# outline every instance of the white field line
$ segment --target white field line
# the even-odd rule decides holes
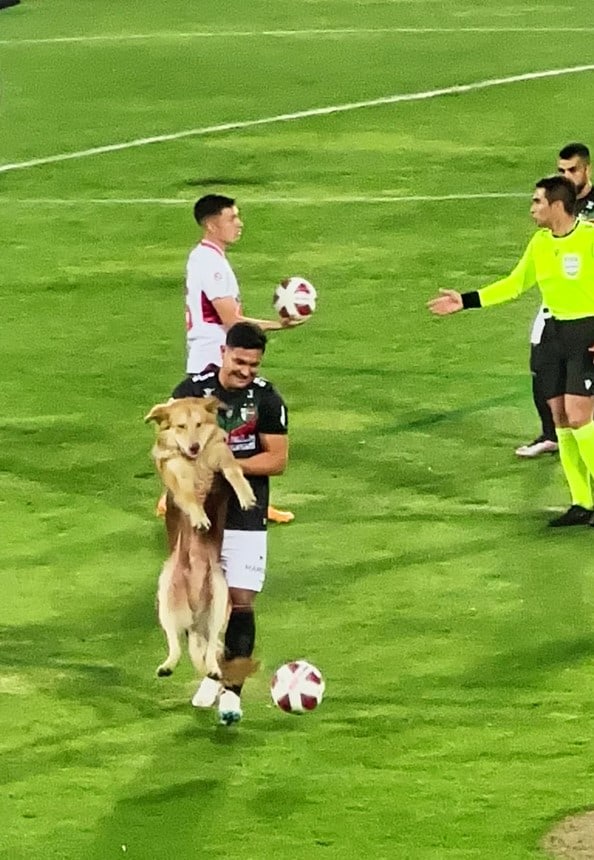
[[[368,100],[305,110],[249,120],[232,122],[180,131],[174,133],[159,135],[72,152],[62,153],[24,161],[0,165],[0,173],[77,159],[159,143],[223,132],[256,127],[294,120],[346,112],[364,108],[425,100],[450,95],[457,95],[520,82],[571,75],[594,70],[594,64],[583,65],[545,70],[483,80],[467,84],[457,85],[413,93],[399,94]]]
[[[440,195],[387,196],[332,196],[316,198],[312,197],[241,197],[241,205],[275,205],[320,206],[332,204],[382,204],[463,201],[494,199],[529,199],[530,191],[523,192],[501,192],[467,193]],[[195,202],[194,198],[2,198],[3,205],[68,206],[102,205],[123,206],[145,205],[166,206],[191,206]]]
[[[574,34],[594,32],[594,27],[570,27],[566,26],[552,27],[478,27],[404,27],[382,28],[326,28],[231,31],[166,31],[158,32],[85,35],[21,39],[1,39],[0,46],[12,47],[56,44],[99,43],[159,40],[210,39],[215,38],[286,38],[382,35],[467,34],[546,34],[563,33]]]

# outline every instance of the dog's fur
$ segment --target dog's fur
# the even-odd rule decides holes
[[[172,496],[177,506],[189,517],[191,525],[197,529],[208,529],[211,523],[204,509],[204,502],[211,488],[215,473],[220,472],[232,486],[242,509],[247,510],[255,505],[255,496],[240,467],[227,445],[225,432],[216,423],[216,413],[221,403],[215,397],[201,398],[187,397],[154,406],[145,418],[147,422],[153,420],[158,423],[158,436],[152,454],[165,486]]]
[[[166,521],[170,555],[161,572],[157,594],[159,620],[167,638],[170,654],[157,670],[158,676],[171,675],[181,656],[180,634],[187,633],[189,654],[195,669],[221,679],[225,672],[218,655],[221,634],[226,626],[229,610],[228,590],[220,562],[220,557],[230,484],[235,492],[242,508],[247,509],[255,505],[255,496],[227,445],[225,434],[216,423],[216,413],[219,403],[215,398],[184,398],[155,406],[146,417],[146,421],[154,420],[159,422],[157,440],[152,453],[158,470],[168,490]],[[240,671],[245,677],[253,671],[251,665]]]
[[[219,562],[222,532],[212,529],[208,532],[196,531],[185,514],[178,509],[170,495],[167,504],[167,523],[170,545],[175,541],[170,556],[165,563],[159,578],[157,596],[158,618],[167,640],[169,652],[166,659],[157,669],[157,676],[171,675],[181,656],[180,636],[186,634],[190,659],[198,672],[221,677],[221,667],[219,661],[220,637],[227,623],[229,610],[228,588]]]

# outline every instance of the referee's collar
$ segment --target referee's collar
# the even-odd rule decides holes
[[[565,238],[569,236],[576,230],[580,223],[580,219],[576,218],[572,227],[567,233],[560,235],[555,234],[551,231],[553,238],[557,239],[561,238]]]

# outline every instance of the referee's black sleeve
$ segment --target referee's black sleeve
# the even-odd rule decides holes
[[[479,291],[472,291],[470,292],[462,293],[461,296],[463,307],[463,309],[473,309],[482,307]]]

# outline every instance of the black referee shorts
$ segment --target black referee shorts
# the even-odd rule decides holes
[[[594,396],[594,353],[589,352],[589,348],[594,346],[594,316],[565,321],[553,319],[547,322],[551,336],[542,344],[543,348],[538,358],[537,372],[543,393],[547,400],[566,394],[581,396]]]

